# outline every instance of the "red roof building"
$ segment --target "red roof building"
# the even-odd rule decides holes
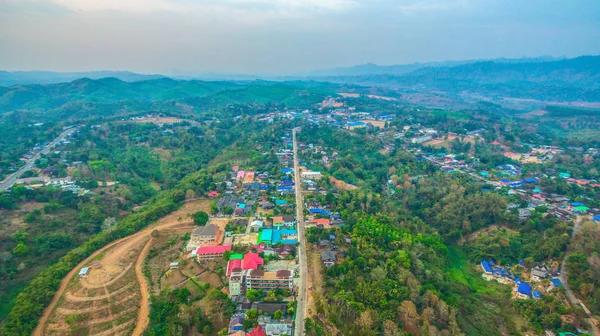
[[[242,266],[242,260],[238,259],[232,259],[234,260],[229,260],[227,268],[227,276],[229,276],[232,272],[234,269],[243,267]]]
[[[196,254],[198,260],[203,260],[216,259],[222,257],[225,252],[231,250],[231,245],[219,245],[217,246],[202,246],[197,249]]]
[[[313,219],[308,221],[309,224],[318,225],[329,226],[330,224],[330,220],[328,219],[320,218],[316,218],[318,219]]]
[[[266,336],[266,334],[262,326],[258,326],[252,331],[246,334],[246,336]]]
[[[211,191],[208,193],[208,197],[218,197],[219,195],[220,194],[216,191]]]
[[[258,269],[259,266],[264,264],[264,260],[256,253],[254,253],[250,252],[250,253],[245,254],[243,259],[242,262],[242,268],[243,270],[247,270]]]

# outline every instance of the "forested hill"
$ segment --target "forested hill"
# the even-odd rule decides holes
[[[80,114],[84,111],[93,111],[97,115],[128,109],[140,111],[155,110],[166,110],[175,106],[183,106],[189,109],[203,109],[232,104],[256,103],[261,104],[269,103],[309,107],[313,104],[321,101],[326,96],[334,95],[342,86],[337,84],[303,81],[277,82],[261,81],[247,81],[243,82],[223,81],[176,80],[165,78],[133,82],[127,82],[114,78],[104,78],[95,80],[85,78],[66,83],[43,85],[33,85],[0,87],[0,113],[12,111],[43,111],[45,115],[59,115],[63,118],[69,117],[75,113]],[[346,86],[346,90],[356,90],[361,88]]]
[[[31,84],[49,84],[67,82],[82,78],[99,79],[109,77],[114,77],[124,81],[137,81],[154,79],[165,77],[161,75],[149,75],[139,74],[127,71],[101,71],[79,72],[62,72],[40,71],[16,71],[12,72],[6,71],[0,71],[0,86],[26,85]]]
[[[458,94],[470,93],[479,96],[525,98],[542,100],[565,101],[585,101],[596,102],[600,101],[600,56],[583,56],[578,58],[547,62],[512,63],[500,62],[478,62],[449,67],[429,67],[420,69],[401,75],[386,73],[356,76],[322,77],[318,79],[340,83],[383,86],[403,90],[423,92],[431,91]]]

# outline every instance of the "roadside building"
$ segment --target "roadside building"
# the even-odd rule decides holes
[[[276,289],[278,288],[292,290],[293,288],[293,283],[292,272],[288,270],[279,270],[275,272],[266,272],[261,269],[257,269],[249,272],[249,273],[246,277],[246,289],[255,289],[264,291]]]
[[[302,179],[315,180],[319,180],[322,178],[322,174],[320,172],[316,171],[304,171],[306,172],[302,172],[301,175]]]
[[[217,259],[222,257],[225,252],[231,250],[231,246],[228,245],[218,246],[203,246],[199,247],[196,251],[196,257],[198,261],[204,261]]]

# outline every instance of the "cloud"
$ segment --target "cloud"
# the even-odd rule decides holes
[[[423,1],[410,2],[403,4],[398,5],[398,9],[405,15],[418,15],[426,13],[444,11],[449,10],[453,10],[462,8],[465,9],[468,5],[467,1],[463,0],[421,0]]]

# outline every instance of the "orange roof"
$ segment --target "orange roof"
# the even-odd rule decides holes
[[[310,224],[323,225],[330,225],[330,220],[328,219],[319,218],[319,219],[308,220]]]
[[[284,222],[283,217],[284,216],[276,216],[274,217],[273,218],[273,223],[282,223]]]

